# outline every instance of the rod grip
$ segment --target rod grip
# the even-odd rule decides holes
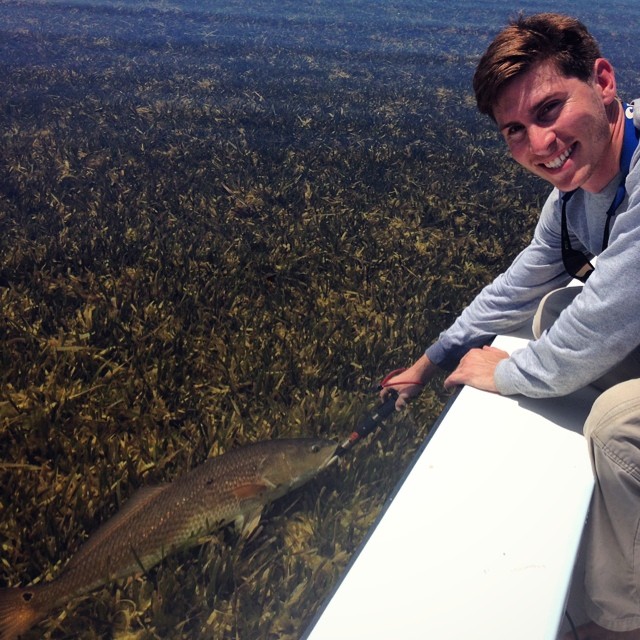
[[[356,427],[355,431],[361,438],[371,434],[381,422],[395,411],[395,404],[398,396],[397,392],[392,390],[389,396],[385,402],[377,407],[373,412],[365,417],[360,424]]]

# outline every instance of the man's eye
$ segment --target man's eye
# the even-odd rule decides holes
[[[547,120],[554,119],[558,114],[560,110],[561,106],[561,101],[553,101],[543,105],[539,113],[540,120]]]
[[[504,131],[504,135],[508,141],[516,141],[524,135],[524,128],[520,125],[511,125]]]

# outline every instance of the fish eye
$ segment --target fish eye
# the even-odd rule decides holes
[[[313,446],[312,444],[311,450],[313,453],[317,453],[320,451],[320,447],[318,444],[314,444]]]

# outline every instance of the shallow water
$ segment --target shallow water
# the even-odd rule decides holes
[[[341,439],[376,402],[376,383],[390,370],[409,363],[528,241],[546,186],[525,175],[510,161],[490,123],[476,114],[470,87],[474,65],[493,34],[520,7],[503,2],[356,1],[132,2],[0,2],[0,315],[0,583],[17,584],[54,575],[82,539],[142,485],[171,480],[209,456],[257,439],[316,434]],[[149,577],[106,588],[35,630],[32,637],[131,638],[296,638],[331,588],[446,400],[436,383],[412,408],[360,447],[349,461],[269,511],[259,534],[244,546],[231,533],[193,554],[170,559]],[[590,26],[617,69],[621,96],[632,99],[640,87],[636,46],[640,7],[631,2],[528,2],[526,11],[559,10],[577,14]]]

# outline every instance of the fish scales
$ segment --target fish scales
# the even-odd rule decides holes
[[[232,522],[246,534],[256,526],[264,506],[312,478],[330,462],[337,444],[326,439],[299,439],[266,441],[233,450],[209,460],[167,485],[142,489],[112,518],[103,525],[85,542],[68,562],[59,576],[51,582],[27,588],[0,589],[0,640],[14,640],[55,608],[110,581],[147,570],[178,549],[197,544],[200,537]]]

